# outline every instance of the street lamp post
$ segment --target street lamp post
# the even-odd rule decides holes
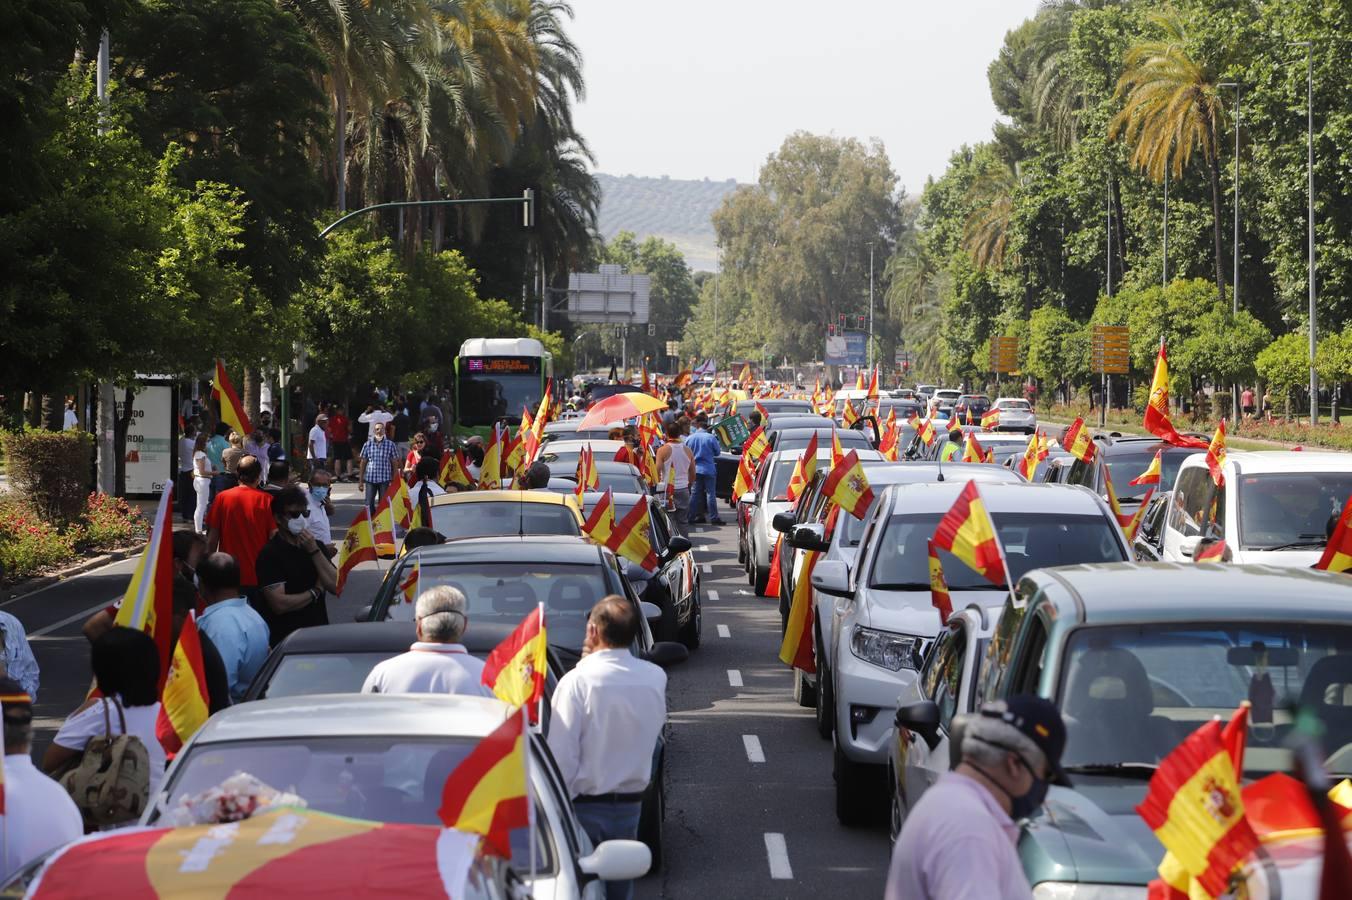
[[[1317,342],[1316,301],[1316,268],[1315,245],[1313,146],[1313,41],[1294,41],[1289,45],[1305,47],[1307,54],[1307,168],[1308,190],[1307,206],[1308,252],[1308,300],[1310,423],[1316,425],[1318,414],[1318,377],[1315,363]]]
[[[869,319],[868,342],[868,364],[871,370],[874,364],[874,245],[874,241],[867,242],[869,250]]]
[[[1240,259],[1239,250],[1240,228],[1240,140],[1241,108],[1240,104],[1242,87],[1238,82],[1224,82],[1216,85],[1221,88],[1235,88],[1234,149],[1234,197],[1233,264],[1232,291],[1232,316],[1237,316],[1239,305],[1239,273]],[[1232,421],[1237,421],[1240,415],[1238,389],[1238,384],[1232,386]]]

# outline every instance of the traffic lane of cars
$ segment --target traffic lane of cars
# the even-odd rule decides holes
[[[712,567],[703,577],[705,638],[700,649],[669,681],[669,729],[664,871],[637,884],[636,897],[761,897],[880,896],[885,881],[889,847],[884,829],[842,829],[835,820],[829,776],[830,750],[811,729],[812,713],[792,701],[792,672],[779,661],[780,621],[775,600],[753,597],[736,560],[735,531],[726,527],[693,532],[701,564]],[[765,762],[751,762],[756,749]]]

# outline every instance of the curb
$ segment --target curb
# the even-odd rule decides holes
[[[92,557],[69,567],[48,575],[38,576],[19,583],[5,590],[4,595],[0,602],[8,602],[29,595],[73,577],[125,559],[142,551],[146,545],[142,543],[131,547],[115,550]]]

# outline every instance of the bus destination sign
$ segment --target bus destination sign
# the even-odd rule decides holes
[[[468,373],[481,374],[538,374],[541,370],[539,358],[513,357],[465,357],[465,369]]]

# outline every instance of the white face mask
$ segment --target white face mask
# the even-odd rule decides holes
[[[291,534],[298,535],[306,530],[307,521],[303,518],[300,517],[288,519],[287,526]]]

